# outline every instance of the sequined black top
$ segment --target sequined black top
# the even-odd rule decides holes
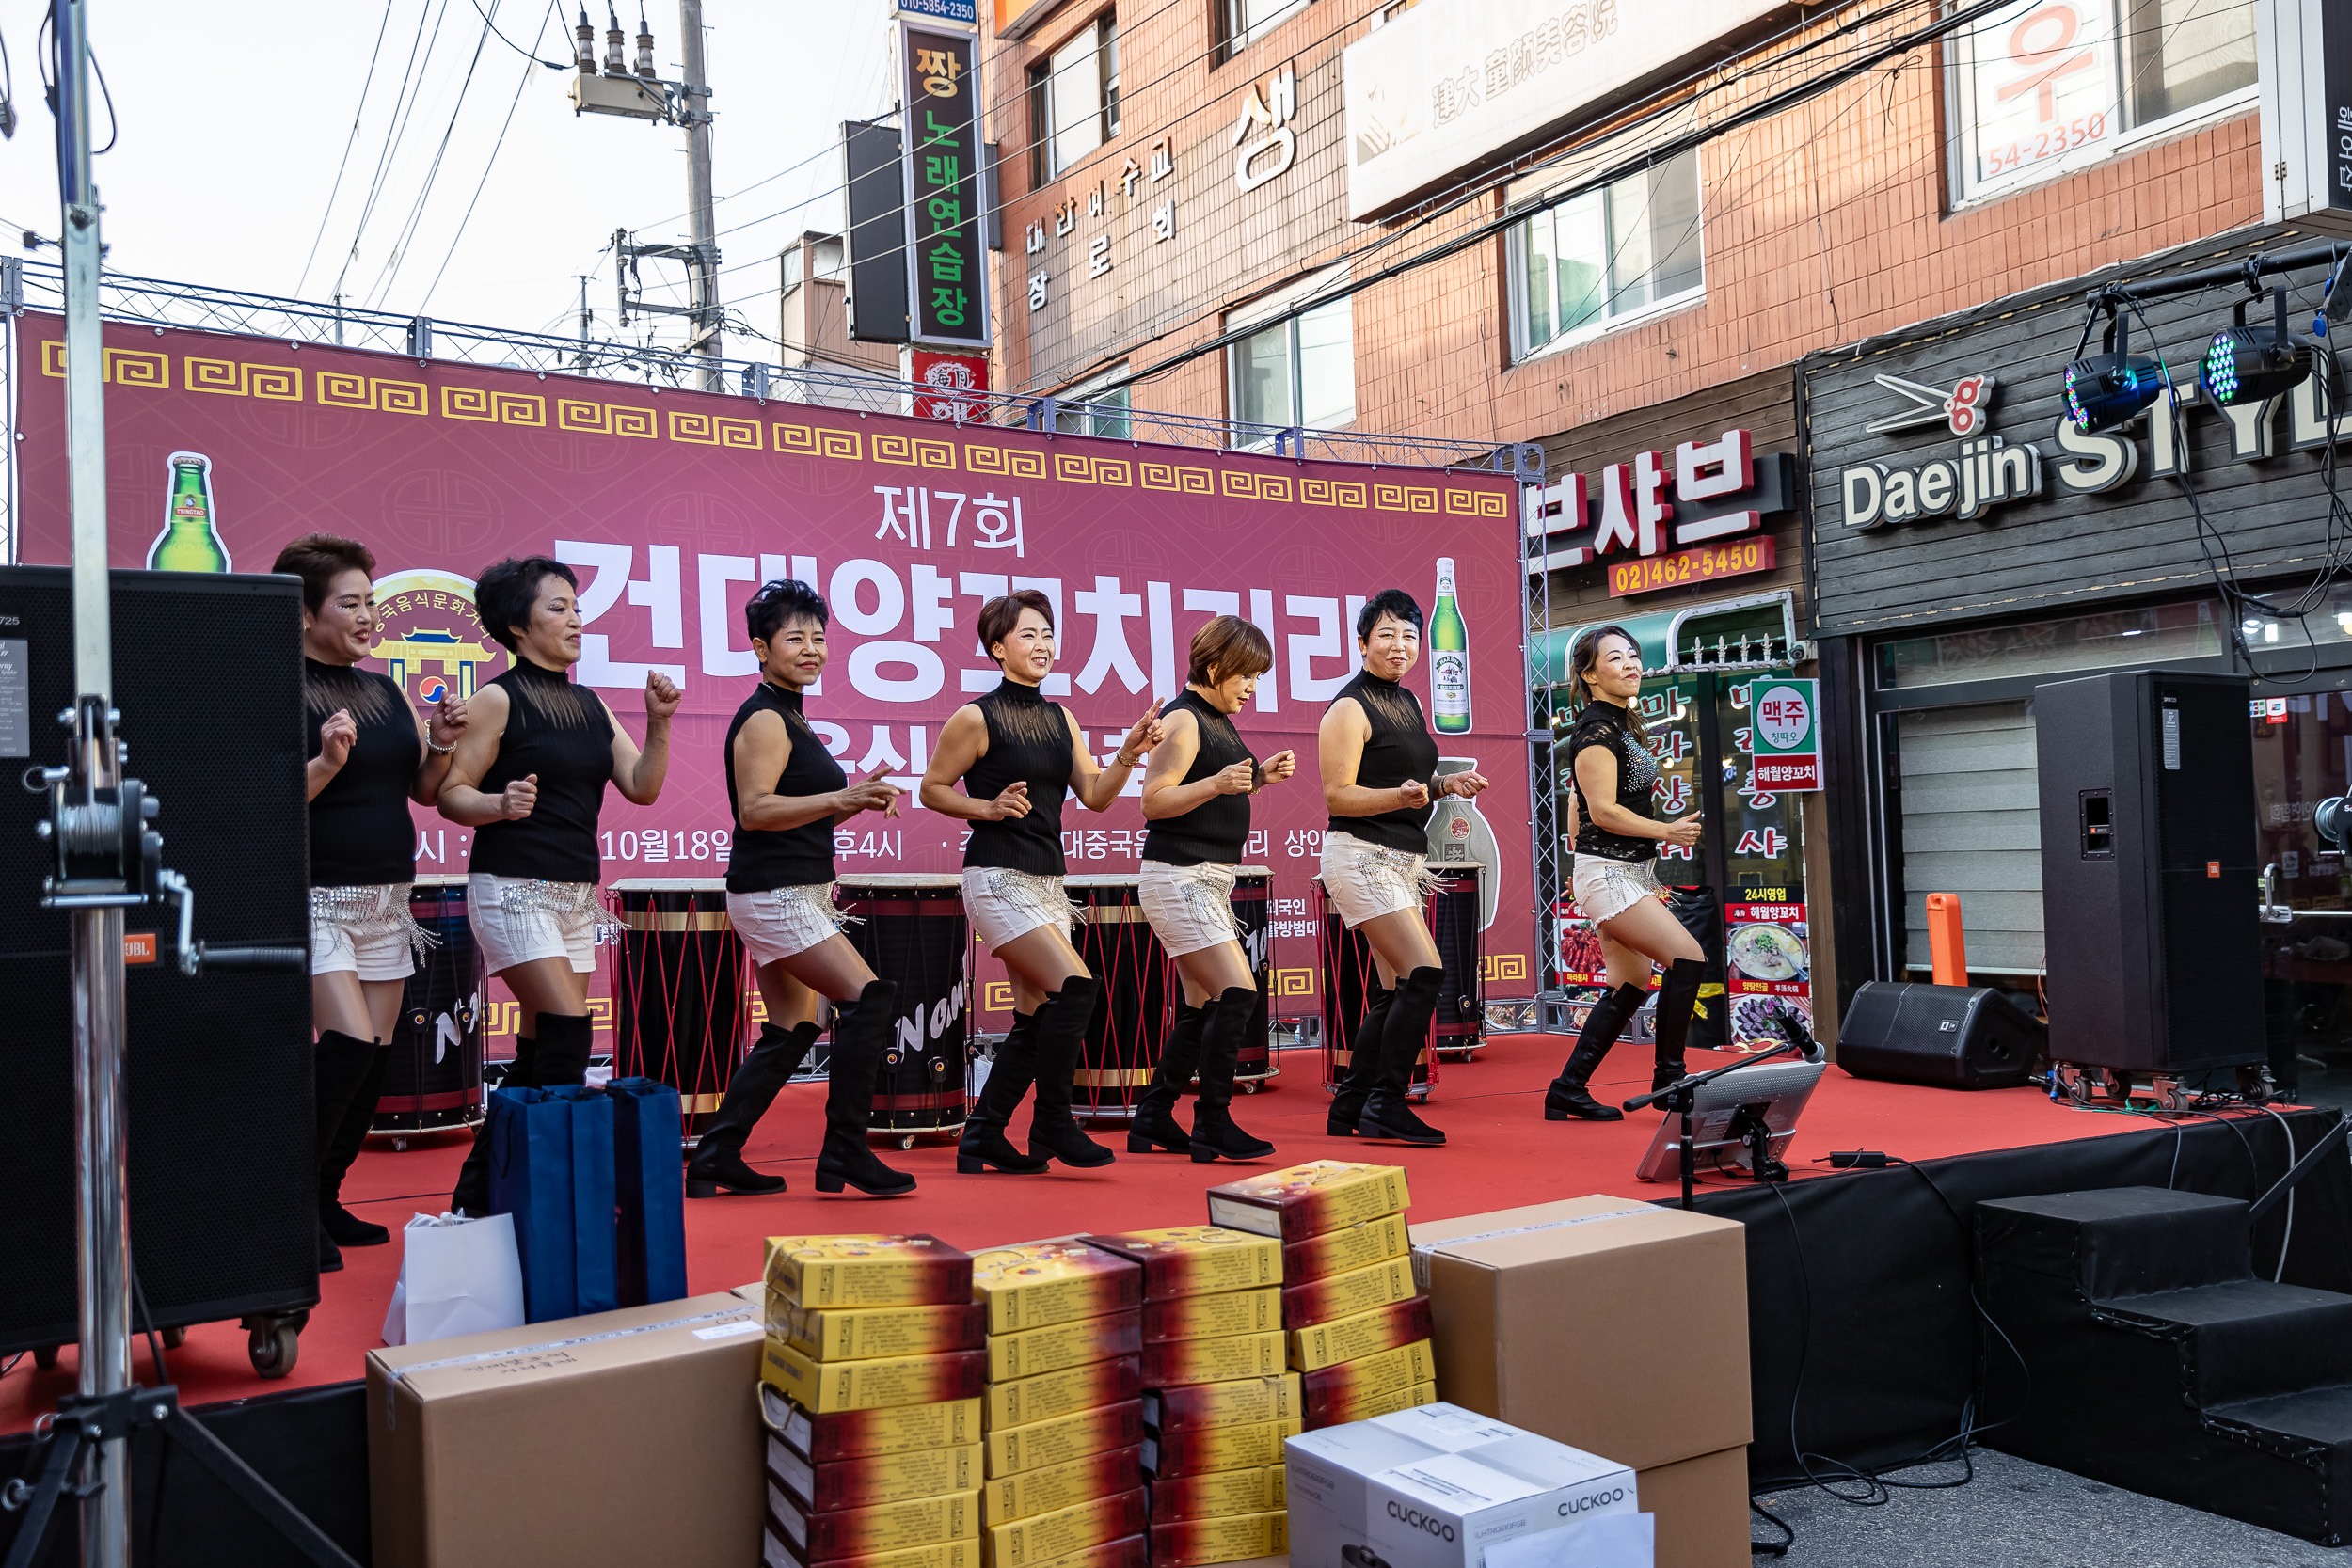
[[[1604,746],[1617,754],[1618,775],[1615,804],[1645,818],[1656,816],[1653,788],[1661,775],[1647,746],[1630,732],[1627,709],[1595,699],[1580,710],[1569,743],[1570,766],[1587,747]],[[1658,839],[1621,835],[1598,827],[1588,808],[1582,812],[1575,852],[1632,863],[1649,860],[1658,855]]]

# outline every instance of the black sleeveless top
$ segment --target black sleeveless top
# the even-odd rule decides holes
[[[737,712],[726,734],[723,754],[728,800],[735,821],[726,882],[727,892],[749,894],[784,887],[824,884],[834,880],[833,821],[829,816],[784,830],[746,830],[741,822],[733,747],[745,725],[757,712],[774,712],[782,719],[787,733],[790,752],[771,792],[782,797],[819,796],[844,788],[847,775],[804,719],[802,692],[785,689],[764,678]]]
[[[1221,794],[1180,816],[1152,822],[1140,858],[1181,867],[1204,863],[1233,864],[1240,862],[1250,828],[1250,796]],[[1180,784],[1191,785],[1235,764],[1255,759],[1230,718],[1189,688],[1163,708],[1164,715],[1182,710],[1193,714],[1199,736],[1198,754]]]
[[[1617,754],[1618,775],[1615,803],[1643,817],[1655,816],[1653,787],[1661,776],[1654,757],[1645,745],[1629,732],[1628,710],[1602,700],[1593,700],[1579,712],[1568,744],[1571,772],[1577,756],[1589,747],[1605,747]],[[1574,851],[1621,862],[1638,863],[1657,857],[1657,839],[1623,836],[1598,827],[1587,810],[1582,812]]]
[[[1041,876],[1061,876],[1065,870],[1061,836],[1061,809],[1073,771],[1073,742],[1066,709],[1044,699],[1038,689],[1007,680],[975,702],[987,725],[988,750],[964,774],[965,793],[975,800],[993,800],[1015,782],[1027,781],[1029,811],[1022,817],[973,822],[963,863],[968,867],[1001,867]]]
[[[575,685],[568,676],[518,658],[513,668],[489,684],[506,690],[509,711],[498,756],[478,787],[494,795],[514,781],[536,774],[538,798],[531,816],[519,821],[501,820],[478,828],[469,868],[474,872],[558,882],[593,883],[600,879],[597,819],[605,785],[612,777],[613,721],[594,690]]]
[[[320,756],[323,722],[340,709],[350,712],[358,736],[343,767],[309,804],[310,886],[325,887],[407,883],[414,879],[415,839],[407,790],[422,757],[412,709],[402,689],[383,673],[322,662],[304,657],[304,694],[309,758]]]
[[[1371,789],[1396,788],[1412,780],[1427,784],[1435,773],[1439,754],[1436,738],[1431,735],[1417,697],[1400,684],[1360,672],[1340,691],[1333,704],[1353,699],[1362,708],[1372,728],[1359,766],[1357,784]],[[1398,809],[1369,816],[1331,817],[1326,832],[1344,833],[1382,847],[1410,853],[1427,852],[1427,827],[1435,808],[1431,805]]]

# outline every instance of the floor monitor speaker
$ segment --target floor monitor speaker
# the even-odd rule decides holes
[[[1839,1019],[1836,1063],[1852,1076],[1957,1089],[2011,1088],[2029,1082],[2046,1045],[2042,1023],[2004,992],[1992,989],[1872,981],[1859,987]]]

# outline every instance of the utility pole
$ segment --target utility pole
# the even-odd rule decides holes
[[[690,348],[707,358],[701,380],[704,390],[723,391],[722,318],[717,281],[717,253],[712,182],[711,116],[707,106],[710,92],[707,78],[701,0],[680,0],[684,105],[679,116],[688,133],[689,193],[692,253],[690,262],[690,302],[695,312]]]
[[[588,367],[590,356],[590,337],[594,315],[588,302],[588,287],[590,280],[589,275],[576,275],[580,287],[579,331],[580,352],[576,364],[577,368],[584,372]]]

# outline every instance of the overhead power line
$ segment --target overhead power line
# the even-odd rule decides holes
[[[358,135],[393,6],[393,0],[386,0],[385,6],[358,104],[341,160],[310,248],[295,287],[295,293],[300,295],[310,269],[313,265]]]

